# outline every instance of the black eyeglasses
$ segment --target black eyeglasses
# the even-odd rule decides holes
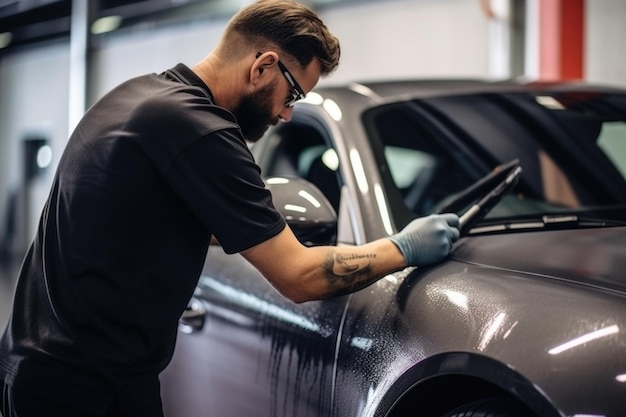
[[[280,70],[284,76],[287,80],[291,88],[290,94],[290,98],[286,101],[285,106],[287,107],[291,107],[298,101],[304,99],[306,95],[301,87],[298,83],[295,78],[279,59],[277,63]],[[258,52],[255,58],[257,58],[263,53]]]
[[[306,95],[294,77],[284,65],[281,61],[277,62],[279,68],[287,80],[291,87],[290,95],[290,99],[287,100],[285,104],[287,107],[291,107],[298,101],[304,99]]]

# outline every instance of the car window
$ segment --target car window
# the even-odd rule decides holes
[[[517,159],[524,168],[518,185],[488,215],[488,219],[522,217],[542,218],[543,214],[584,212],[597,214],[600,209],[607,209],[600,216],[626,203],[626,99],[623,95],[580,92],[553,93],[544,91],[540,93],[519,92],[430,97],[418,100],[385,104],[364,113],[363,118],[382,176],[396,223],[402,226],[408,218],[407,211],[413,215],[425,215],[439,210],[461,192],[498,165]]]
[[[594,206],[606,206],[626,202],[626,183],[613,160],[626,160],[626,154],[617,152],[620,141],[618,137],[603,139],[600,143],[613,148],[605,150],[598,144],[605,126],[624,124],[624,110],[626,103],[623,97],[594,93],[570,92],[548,94],[544,92],[538,95],[525,93],[489,94],[473,97],[447,97],[428,101],[445,119],[447,124],[455,126],[467,141],[473,143],[494,159],[501,161],[514,157],[519,159],[524,167],[523,182],[527,188],[526,196],[551,205],[558,209],[577,209]]]
[[[394,146],[385,146],[384,151],[385,159],[388,161],[389,169],[395,184],[402,189],[408,189],[419,175],[430,170],[434,169],[437,162],[432,154],[418,150]]]
[[[599,147],[613,163],[620,172],[623,178],[626,180],[626,122],[607,122],[602,125],[602,128],[597,143]]]
[[[339,170],[339,159],[323,129],[301,122],[293,121],[274,130],[271,137],[263,139],[271,141],[271,146],[267,147],[269,154],[261,158],[259,162],[262,168],[264,177],[276,176],[299,177],[307,180],[315,185],[327,198],[336,211],[338,210],[341,184],[341,178]]]
[[[365,115],[365,123],[371,136],[375,137],[373,144],[382,148],[375,153],[376,157],[384,156],[378,163],[384,168],[380,170],[390,172],[393,188],[400,193],[403,204],[415,215],[424,215],[434,211],[447,197],[461,191],[478,178],[475,172],[469,169],[467,154],[462,152],[444,138],[440,132],[430,127],[428,123],[403,105],[394,105],[384,107]]]
[[[430,112],[480,155],[481,159],[501,163],[514,158],[519,159],[524,170],[520,183],[527,202],[531,199],[542,204],[542,210],[549,208],[555,211],[622,204],[626,202],[626,184],[615,160],[624,161],[623,153],[616,152],[623,143],[616,127],[624,123],[626,100],[620,95],[578,92],[513,93],[485,94],[474,96],[455,96],[426,99],[423,104],[429,106]]]

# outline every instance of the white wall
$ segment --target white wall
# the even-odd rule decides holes
[[[388,1],[373,3],[357,7],[340,7],[321,15],[329,28],[340,38],[342,49],[342,61],[338,70],[328,82],[336,82],[384,78],[429,77],[477,77],[489,75],[489,22],[482,13],[477,0],[415,0],[411,1]]]
[[[586,26],[584,42],[585,46],[585,78],[590,81],[617,85],[626,86],[626,0],[587,0],[585,4]]]
[[[21,205],[19,215],[26,216],[26,223],[18,225],[26,240],[30,240],[49,189],[54,171],[67,140],[68,106],[68,90],[69,46],[65,43],[52,43],[0,61],[0,238],[4,230],[6,203],[9,193],[17,191],[21,193],[19,200],[23,201],[24,193],[28,193],[29,209],[26,213]],[[44,175],[31,185],[29,190],[22,190],[22,141],[32,135],[47,138],[53,151],[53,160],[51,166]]]
[[[93,57],[93,78],[90,88],[92,92],[91,101],[96,100],[109,90],[128,78],[147,73],[161,72],[181,62],[191,66],[201,59],[215,47],[227,22],[226,19],[176,26],[153,31],[126,33],[121,36],[113,35],[104,39]]]
[[[330,8],[320,11],[320,15],[332,32],[340,38],[342,50],[342,60],[337,71],[322,83],[336,83],[356,79],[397,78],[421,76],[432,77],[456,76],[461,77],[489,76],[489,25],[476,0],[387,0],[374,3]],[[227,20],[215,20],[204,23],[151,32],[136,33],[119,37],[111,36],[100,47],[95,56],[94,66],[96,70],[93,88],[95,98],[130,76],[146,72],[159,72],[179,62],[193,64],[209,52],[217,42]]]

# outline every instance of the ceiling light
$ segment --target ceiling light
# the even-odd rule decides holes
[[[122,21],[122,17],[118,15],[112,15],[95,20],[91,26],[91,33],[95,35],[101,34],[113,31],[117,29],[121,26]]]
[[[4,32],[0,33],[0,49],[6,48],[11,42],[12,38],[12,34],[9,32]]]

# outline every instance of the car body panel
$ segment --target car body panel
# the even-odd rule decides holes
[[[240,255],[229,255],[216,246],[211,248],[194,299],[204,311],[206,319],[200,328],[190,329],[182,324],[176,354],[169,368],[164,371],[161,379],[177,389],[164,392],[167,415],[185,415],[189,404],[221,415],[274,416],[301,415],[326,409],[326,414],[330,413],[336,339],[347,297],[301,304],[295,304],[284,298]],[[288,337],[294,333],[300,334],[299,338]]]
[[[481,356],[491,357],[490,368],[473,374],[495,382],[498,374],[508,374],[509,384],[506,380],[496,382],[513,393],[517,388],[512,382],[516,380],[541,387],[544,394],[568,415],[621,415],[624,409],[623,394],[626,387],[618,379],[626,371],[626,336],[623,331],[626,325],[625,294],[597,288],[591,290],[575,281],[563,280],[578,275],[575,267],[565,275],[550,275],[507,268],[504,263],[490,261],[498,258],[497,254],[511,251],[506,244],[522,246],[537,239],[516,235],[515,239],[504,235],[498,248],[480,244],[479,238],[463,239],[458,243],[459,255],[453,252],[452,261],[403,276],[391,275],[352,297],[345,327],[343,347],[339,362],[347,366],[367,363],[367,368],[341,374],[349,380],[338,382],[339,387],[360,386],[359,392],[370,392],[370,411],[358,415],[378,415],[374,411],[389,387],[417,364],[439,355],[456,353],[454,367],[438,368],[423,371],[420,377],[426,379],[449,372],[464,373],[464,361]],[[348,340],[371,340],[368,353],[358,352]],[[596,339],[567,348],[566,342],[596,335]],[[607,406],[603,411],[594,408],[598,400]],[[616,359],[610,367],[604,361],[608,357]],[[559,232],[548,232],[557,235],[548,239],[560,239]],[[601,386],[602,390],[589,388]]]
[[[554,231],[547,233],[543,231],[495,235],[488,238],[478,236],[474,239],[465,239],[458,244],[451,256],[455,260],[480,264],[490,267],[516,271],[523,271],[530,275],[550,277],[559,280],[575,282],[594,288],[626,294],[626,259],[623,248],[626,247],[626,227],[606,227],[579,230],[573,229]]]

